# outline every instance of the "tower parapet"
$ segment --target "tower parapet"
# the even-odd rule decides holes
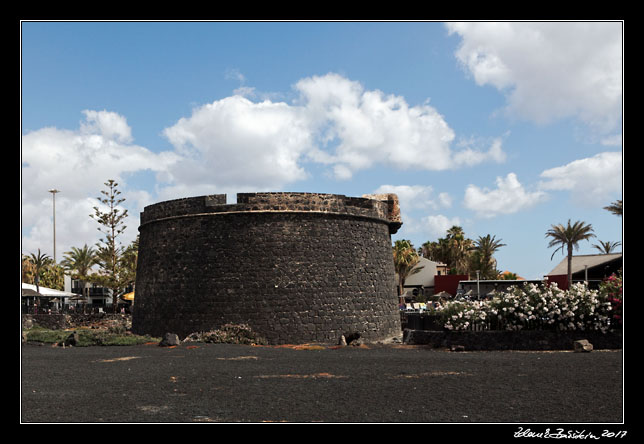
[[[185,217],[204,216],[208,214],[236,213],[245,212],[249,213],[268,212],[302,212],[347,215],[366,218],[379,219],[389,224],[391,234],[395,234],[402,224],[398,201],[396,194],[373,194],[360,197],[348,197],[343,195],[315,193],[271,192],[262,193],[237,193],[237,204],[227,204],[226,194],[210,195],[172,200],[150,205],[141,214],[141,225],[168,218],[177,217]]]

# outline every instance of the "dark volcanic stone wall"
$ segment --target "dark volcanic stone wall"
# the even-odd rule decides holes
[[[400,227],[396,195],[353,198],[337,195],[297,193],[247,193],[238,195],[237,204],[225,205],[225,196],[205,196],[164,202],[147,207],[141,217],[139,252],[133,324],[134,333],[158,335],[171,332],[183,337],[193,332],[213,330],[227,323],[246,324],[272,344],[337,341],[341,334],[359,332],[365,339],[376,340],[399,335],[401,331],[395,288],[390,234]]]

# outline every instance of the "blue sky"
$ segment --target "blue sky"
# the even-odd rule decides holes
[[[582,220],[593,225],[597,238],[581,244],[577,254],[593,254],[596,241],[622,241],[622,220],[602,208],[622,197],[622,22],[138,22],[23,22],[21,26],[22,252],[40,251],[53,255],[51,188],[56,188],[56,259],[71,247],[98,242],[97,224],[89,216],[108,178],[119,182],[129,214],[124,244],[136,237],[140,211],[148,204],[174,198],[226,192],[231,203],[239,191],[297,191],[335,193],[356,196],[378,192],[396,192],[400,197],[404,226],[393,239],[408,238],[417,246],[444,236],[448,227],[458,224],[472,240],[491,233],[506,244],[496,255],[499,270],[509,270],[526,278],[539,279],[564,258],[559,253],[552,259],[544,233],[554,224]]]

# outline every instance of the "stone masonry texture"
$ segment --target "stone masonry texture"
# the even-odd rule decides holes
[[[132,328],[135,333],[161,336],[167,332],[176,333],[182,339],[194,332],[214,330],[226,324],[245,324],[271,344],[322,342],[335,342],[343,335],[359,332],[365,340],[379,340],[401,335],[401,326],[395,289],[391,237],[402,224],[396,196],[392,194],[357,197],[329,194],[303,193],[239,193],[236,204],[226,204],[226,195],[201,196],[162,202],[146,207],[141,214],[138,266]]]

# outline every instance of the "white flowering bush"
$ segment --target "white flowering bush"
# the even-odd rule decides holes
[[[483,302],[475,301],[450,301],[430,310],[430,312],[439,318],[442,325],[449,330],[463,330],[472,329],[478,326],[482,328],[486,328],[487,314]]]
[[[513,286],[487,300],[477,301],[465,301],[459,300],[449,301],[429,310],[447,330],[483,329],[502,330],[542,329],[565,330],[595,330],[606,332],[611,328],[611,302],[597,291],[588,289],[584,283],[572,284],[570,289],[565,291],[558,288],[556,284],[545,285],[525,284],[521,286]]]

